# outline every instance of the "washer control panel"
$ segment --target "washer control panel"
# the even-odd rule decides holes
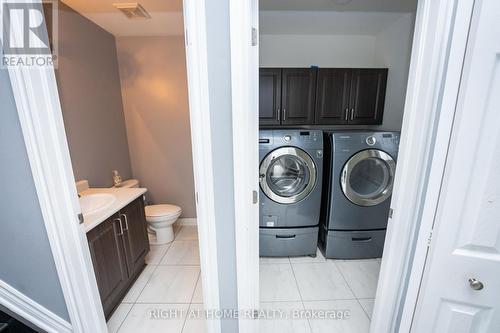
[[[366,139],[366,143],[371,146],[373,146],[377,141],[375,137],[373,136],[368,136]]]
[[[301,141],[317,141],[318,139],[318,135],[316,132],[312,131],[302,131],[298,132],[294,132],[289,134],[288,133],[282,136],[283,141],[287,143],[298,140]]]

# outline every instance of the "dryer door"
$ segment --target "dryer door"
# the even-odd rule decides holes
[[[391,196],[393,187],[395,168],[396,164],[392,157],[383,151],[375,149],[371,149],[358,152],[347,161],[341,173],[341,185],[344,195],[353,203],[362,206],[374,206],[381,203]]]
[[[284,204],[290,204],[298,202],[305,198],[314,188],[317,177],[317,171],[313,160],[306,152],[301,149],[293,147],[281,147],[269,153],[262,161],[260,167],[260,185],[263,192],[273,201]]]

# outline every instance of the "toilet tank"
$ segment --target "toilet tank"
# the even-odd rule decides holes
[[[113,187],[117,188],[138,188],[139,186],[139,181],[136,179],[130,179],[123,181]]]

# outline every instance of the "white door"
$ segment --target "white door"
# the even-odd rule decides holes
[[[455,118],[430,248],[412,326],[412,332],[461,333],[487,333],[500,332],[500,0],[476,0],[473,13]]]

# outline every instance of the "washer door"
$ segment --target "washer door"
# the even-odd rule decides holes
[[[345,164],[341,174],[341,185],[344,195],[353,203],[362,206],[374,206],[384,201],[391,196],[392,192],[394,177],[396,163],[391,156],[380,150],[370,149],[359,152],[350,158]]]
[[[298,202],[306,197],[313,189],[315,185],[317,177],[316,167],[313,160],[306,152],[301,149],[293,147],[283,147],[270,152],[262,161],[260,167],[260,185],[263,192],[273,201],[284,204],[290,204]]]

